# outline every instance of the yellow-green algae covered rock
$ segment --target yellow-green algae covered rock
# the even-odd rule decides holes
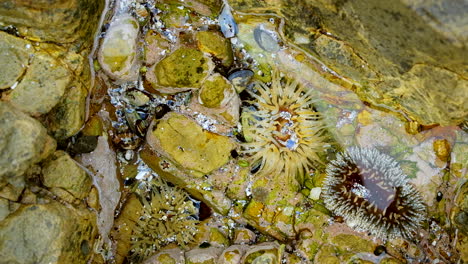
[[[64,206],[56,202],[52,202],[48,204],[26,205],[21,205],[17,211],[11,214],[4,220],[0,224],[0,251],[1,263],[45,264],[52,263],[87,263],[91,255],[95,237],[97,233],[95,214],[85,209],[76,209]]]
[[[5,33],[0,31],[0,61],[2,61],[2,69],[0,72],[0,90],[9,88],[15,84],[15,83],[26,70],[27,69],[29,53],[32,52],[32,47],[28,41],[21,39]]]
[[[20,111],[8,103],[0,101],[0,179],[2,184],[9,183],[14,186],[19,187],[24,185],[24,179],[23,175],[29,166],[42,160],[55,150],[56,145],[55,140],[48,136],[47,131],[39,122]]]
[[[196,248],[189,251],[185,253],[186,259],[186,264],[218,264],[217,261],[218,257],[224,249],[217,247],[210,247],[208,248]]]
[[[48,115],[48,122],[49,120],[48,128],[49,130],[57,140],[63,140],[74,135],[82,128],[85,118],[85,111],[86,99],[88,92],[83,84],[79,81],[75,81],[73,86],[69,88],[67,92],[56,106],[52,109]]]
[[[184,251],[178,248],[174,248],[170,249],[165,249],[160,251],[155,255],[149,258],[145,261],[144,260],[143,264],[186,264],[185,260]]]
[[[186,190],[193,197],[204,202],[215,211],[221,214],[226,215],[229,211],[231,207],[231,200],[227,198],[222,190],[215,188],[211,178],[199,177],[200,173],[193,174],[181,169],[169,159],[161,156],[147,147],[143,149],[140,153],[142,160],[161,177],[165,180],[172,183],[177,186]]]
[[[147,136],[147,141],[153,148],[166,154],[171,159],[187,170],[198,172],[203,174],[207,174],[227,163],[230,156],[230,151],[236,146],[228,137],[216,134],[206,131],[194,121],[181,114],[171,112],[162,119],[154,123],[150,132]]]
[[[132,233],[135,228],[139,218],[143,215],[143,207],[137,196],[135,194],[131,194],[127,199],[124,204],[122,208],[121,212],[114,222],[114,227],[111,232],[111,238],[117,241],[116,248],[115,263],[119,264],[123,263],[129,253],[131,246]]]
[[[206,52],[219,59],[220,59],[223,65],[228,66],[233,63],[233,55],[231,45],[229,41],[218,33],[209,31],[199,31],[196,36],[198,45],[201,51]]]
[[[35,52],[31,51],[31,59],[23,76],[14,89],[9,92],[4,98],[23,111],[33,115],[40,115],[49,112],[53,107],[59,103],[72,78],[72,74],[64,64],[52,57],[47,52]],[[18,39],[18,45],[24,44],[22,40]],[[0,43],[2,42],[0,38]]]
[[[220,264],[236,264],[240,263],[242,257],[246,250],[247,246],[243,245],[232,245],[224,250],[221,255],[220,255],[217,263]]]
[[[240,263],[245,264],[280,264],[284,250],[284,245],[281,245],[276,242],[266,242],[264,243],[258,244],[251,247],[247,250]]]
[[[223,77],[220,75],[214,75],[214,78],[208,79],[204,82],[200,91],[200,95],[199,97],[202,104],[207,107],[211,108],[215,108],[220,107],[225,97],[225,93],[231,92],[232,88],[231,84]]]
[[[77,163],[65,152],[60,150],[57,151],[47,160],[42,169],[43,175],[43,184],[50,188],[57,187],[62,188],[71,193],[75,197],[82,200],[88,193],[91,187],[91,179],[83,169],[77,165]]]
[[[350,234],[339,234],[331,239],[334,244],[345,251],[360,252],[371,252],[373,251],[375,246],[374,246],[372,242],[369,241]]]
[[[187,90],[200,88],[201,84],[213,67],[212,63],[209,58],[204,55],[201,51],[194,49],[183,47],[181,47],[155,65],[155,67],[150,70],[147,75],[148,80],[150,81],[154,88],[164,93],[173,93]]]

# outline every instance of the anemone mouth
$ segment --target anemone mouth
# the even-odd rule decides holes
[[[365,231],[382,239],[401,237],[409,239],[420,226],[425,217],[425,206],[419,193],[408,181],[407,177],[393,158],[374,149],[352,147],[345,152],[338,155],[337,159],[328,164],[327,175],[324,185],[324,200],[326,207],[337,215],[343,217],[348,224],[359,231]]]
[[[261,162],[258,174],[263,176],[274,177],[281,174],[288,181],[293,181],[293,185],[297,185],[297,181],[301,182],[304,175],[318,163],[322,163],[317,153],[322,152],[325,145],[324,127],[320,114],[313,109],[313,105],[316,101],[311,90],[307,90],[296,82],[286,80],[281,78],[279,73],[274,73],[270,85],[260,82],[254,87],[257,92],[250,95],[255,99],[249,102],[256,107],[255,111],[245,109],[243,116],[249,120],[247,125],[243,128],[244,134],[249,134],[252,140],[242,144],[242,153],[247,155],[253,164]]]

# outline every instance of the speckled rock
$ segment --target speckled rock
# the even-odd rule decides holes
[[[252,230],[245,228],[237,228],[234,233],[234,243],[237,244],[250,244],[254,243],[256,239],[256,235],[255,234]]]
[[[68,70],[66,66],[52,57],[47,52],[36,52],[33,55],[27,69],[18,85],[6,95],[5,99],[9,101],[21,110],[33,115],[40,115],[49,112],[61,99],[70,82],[72,73]]]
[[[87,41],[92,37],[105,1],[81,0],[57,0],[35,1],[30,3],[12,0],[5,0],[0,6],[0,26],[5,26],[12,25],[17,28],[20,35],[25,36],[33,40],[63,43],[68,43],[76,41],[83,42]]]
[[[177,93],[177,92],[200,88],[203,81],[206,78],[213,68],[213,62],[199,50],[182,47],[173,52],[150,69],[146,75],[153,88],[164,93]]]
[[[10,103],[0,102],[0,145],[3,146],[0,151],[0,180],[5,181],[15,186],[22,186],[24,181],[22,176],[29,166],[41,160],[46,157],[55,149],[56,143],[47,133],[46,129],[37,121],[16,109]]]
[[[2,237],[0,244],[0,263],[21,263],[26,264],[31,263],[87,263],[91,255],[92,246],[97,232],[95,215],[85,209],[79,210],[63,206],[55,202],[51,202],[53,203],[40,205],[23,205],[14,213],[10,215],[0,223],[0,237]]]
[[[48,129],[57,140],[63,140],[76,134],[82,127],[85,119],[86,99],[88,92],[82,84],[78,82],[74,82],[72,88],[71,86],[65,95],[52,111],[48,115],[47,122],[48,120]]]
[[[0,199],[0,221],[1,221],[7,217],[10,213],[9,205],[9,201],[7,199],[1,198]]]
[[[200,173],[200,176],[207,174],[227,163],[230,156],[230,152],[235,146],[233,142],[227,137],[215,134],[204,130],[196,123],[183,115],[172,112],[156,122],[150,127],[151,131],[147,136],[147,140],[149,145],[175,162],[185,169],[196,173]]]
[[[79,199],[83,199],[88,193],[91,187],[91,179],[83,169],[77,165],[77,164],[65,151],[56,151],[45,163],[42,168],[43,178],[43,184],[49,188],[58,187],[70,192],[73,196]]]
[[[217,264],[240,264],[241,259],[245,252],[248,247],[246,246],[236,245],[232,245],[224,250],[219,257]]]
[[[2,61],[2,70],[0,73],[0,90],[8,88],[14,85],[17,80],[23,75],[29,62],[29,54],[32,50],[31,44],[27,41],[13,36],[3,32],[0,32],[0,61]]]
[[[6,182],[2,182],[1,186],[2,185],[4,184],[4,186],[0,187],[0,197],[4,198],[10,201],[18,201],[23,192],[24,188],[23,186],[15,186]]]

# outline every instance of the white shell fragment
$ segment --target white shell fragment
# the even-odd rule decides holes
[[[322,189],[321,191],[321,187],[315,187],[310,190],[309,198],[313,200],[319,200]]]

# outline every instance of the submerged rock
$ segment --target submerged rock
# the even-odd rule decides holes
[[[199,31],[196,36],[198,46],[200,49],[202,51],[210,54],[221,61],[224,66],[228,66],[232,64],[233,60],[233,54],[230,42],[219,34],[214,32],[208,31]]]
[[[172,112],[167,114],[164,118],[153,123],[147,136],[147,140],[150,145],[159,152],[164,154],[183,168],[189,171],[196,173],[207,174],[227,163],[230,156],[230,152],[235,146],[233,142],[227,137],[219,135],[203,130],[202,127],[183,115]]]
[[[162,250],[155,255],[149,258],[145,261],[144,260],[143,264],[170,264],[168,263],[175,264],[186,264],[185,260],[184,251],[181,250],[177,248],[173,248],[175,249],[168,249]]]
[[[257,12],[264,13],[265,8],[278,11],[278,15],[285,16],[284,37],[320,59],[326,66],[339,75],[349,79],[362,99],[377,106],[381,104],[399,109],[401,105],[406,113],[424,125],[438,124],[445,125],[456,125],[462,122],[468,111],[465,104],[468,93],[466,59],[467,48],[465,44],[468,38],[464,25],[466,20],[464,13],[467,4],[462,1],[412,1],[403,0],[383,4],[377,0],[362,2],[348,1],[344,2],[283,0],[272,3],[253,1],[239,1],[235,0],[230,2],[234,9],[244,12]],[[407,92],[401,97],[403,91]]]
[[[240,261],[246,250],[247,246],[235,245],[234,245],[227,248],[223,251],[219,257],[217,264],[237,264],[241,263]]]
[[[275,242],[266,242],[251,247],[247,250],[245,254],[240,263],[245,264],[251,263],[254,264],[278,264],[282,263],[282,258],[284,247],[279,244]]]
[[[83,0],[56,0],[27,2],[11,0],[5,0],[0,6],[0,27],[11,25],[17,28],[19,34],[36,41],[41,41],[63,43],[70,43],[76,41],[81,43],[89,41],[92,37],[105,1]]]
[[[195,95],[192,99],[189,106],[193,111],[202,113],[222,123],[226,123],[231,126],[235,126],[239,119],[240,100],[233,85],[229,81],[219,74],[216,73],[208,77],[203,84],[200,90],[195,92]]]
[[[236,95],[235,91],[231,85],[225,78],[218,74],[209,77],[203,84],[199,94],[199,100],[202,105],[211,108],[218,108],[225,105],[232,97],[232,95]]]
[[[74,86],[70,87],[60,102],[48,113],[48,129],[57,140],[63,140],[76,134],[82,127],[85,119],[86,103],[86,99],[88,92],[84,86],[79,82],[73,82]]]
[[[111,22],[110,26],[102,42],[98,57],[99,62],[103,69],[111,78],[125,80],[135,79],[137,73],[136,69],[137,49],[137,39],[139,31],[139,24],[131,15],[122,15]]]
[[[199,89],[203,81],[213,69],[213,64],[209,58],[204,55],[201,51],[194,49],[182,47],[178,49],[151,68],[146,75],[149,81],[156,90],[165,93],[175,93],[192,89]]]
[[[55,149],[56,143],[47,133],[46,129],[36,120],[16,109],[11,104],[4,102],[0,102],[0,146],[3,146],[0,150],[0,180],[7,182],[15,186],[22,186],[24,183],[23,175],[31,165],[40,161],[49,155]]]
[[[83,169],[77,165],[77,164],[65,151],[56,151],[44,165],[42,169],[44,185],[50,188],[57,187],[62,188],[72,194],[75,198],[82,199],[87,195],[91,187],[91,179]]]
[[[222,248],[214,247],[210,247],[208,248],[197,248],[189,251],[185,253],[186,260],[185,264],[217,264],[217,260],[223,249]]]
[[[166,180],[185,190],[198,200],[202,201],[215,211],[225,215],[229,212],[232,203],[230,199],[226,197],[222,188],[215,186],[214,181],[209,175],[204,176],[199,172],[185,170],[176,163],[167,158],[161,156],[157,153],[155,153],[148,148],[144,148],[140,153],[142,160],[154,171],[161,177]],[[229,178],[225,177],[223,183],[228,186],[229,183]]]
[[[0,223],[0,255],[2,263],[20,263],[29,264],[38,263],[42,264],[55,263],[86,263],[91,256],[91,252],[97,230],[95,222],[95,215],[85,209],[78,210],[70,207],[65,207],[55,201],[49,204],[37,205],[23,205],[14,213],[10,215]]]

